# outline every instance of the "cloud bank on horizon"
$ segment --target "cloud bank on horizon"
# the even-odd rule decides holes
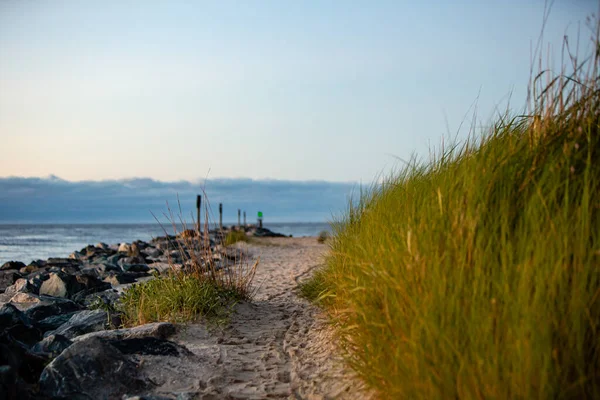
[[[155,223],[154,214],[163,222],[168,202],[172,210],[178,214],[178,197],[181,204],[182,214],[185,220],[191,221],[197,194],[202,194],[203,187],[210,203],[214,218],[218,221],[218,203],[224,203],[224,222],[232,223],[237,220],[237,209],[246,210],[249,222],[253,222],[258,211],[263,211],[266,220],[273,222],[324,222],[339,214],[346,206],[351,195],[359,190],[359,184],[318,181],[300,181],[233,179],[212,179],[195,182],[185,181],[165,182],[147,178],[74,182],[52,176],[45,178],[0,177],[0,223]]]

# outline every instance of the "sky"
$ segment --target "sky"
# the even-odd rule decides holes
[[[505,110],[508,99],[515,111],[525,107],[532,52],[541,33],[545,0],[365,1],[150,1],[0,0],[0,177],[45,178],[18,181],[56,184],[56,177],[73,183],[118,182],[142,178],[176,185],[178,181],[198,182],[204,178],[254,182],[261,187],[275,180],[292,186],[317,182],[344,183],[347,188],[372,182],[380,173],[388,173],[413,154],[423,160],[444,140],[466,138],[475,102],[479,123],[489,124],[498,110]],[[595,0],[554,0],[542,43],[559,56],[563,35],[577,35],[580,21],[599,8]],[[315,205],[314,212],[322,213],[331,203]],[[581,23],[582,43],[589,33]],[[346,201],[346,192],[336,204]]]

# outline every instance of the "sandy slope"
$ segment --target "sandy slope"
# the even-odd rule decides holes
[[[183,364],[174,360],[172,365],[162,359],[146,359],[145,371],[154,371],[151,375],[156,385],[155,394],[181,394],[179,398],[227,398],[238,399],[293,398],[317,399],[328,398],[369,398],[361,389],[362,385],[344,366],[332,343],[331,330],[320,310],[297,296],[295,289],[298,281],[306,277],[315,266],[319,265],[325,246],[318,244],[315,238],[261,239],[261,244],[248,247],[253,257],[260,256],[261,260],[255,282],[260,285],[254,302],[239,305],[228,327],[218,332],[210,332],[200,323],[192,324],[171,339],[186,346],[194,355]]]

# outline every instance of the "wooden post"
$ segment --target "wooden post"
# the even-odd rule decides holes
[[[197,200],[196,204],[197,212],[197,227],[199,233],[201,230],[200,220],[201,220],[200,216],[201,212],[201,195],[197,195]]]
[[[246,220],[246,211],[243,211],[243,219],[244,229],[247,225]]]
[[[222,220],[223,211],[223,207],[222,203],[219,203],[219,227],[221,231],[223,229]]]
[[[241,211],[242,210],[238,209],[238,229],[242,228],[241,227]]]

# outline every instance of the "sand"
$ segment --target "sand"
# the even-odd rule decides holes
[[[335,346],[332,330],[321,310],[297,295],[298,283],[309,276],[311,271],[321,264],[326,245],[316,243],[316,238],[263,239],[246,247],[253,257],[261,256],[255,282],[259,286],[253,302],[238,305],[228,324],[223,328],[208,327],[201,322],[191,323],[170,339],[187,347],[194,354],[185,358],[146,357],[142,362],[145,372],[157,386],[153,394],[204,399],[220,398],[241,399],[287,398],[294,399],[354,399],[373,398],[372,394],[365,391],[363,385],[344,364],[339,351]]]

